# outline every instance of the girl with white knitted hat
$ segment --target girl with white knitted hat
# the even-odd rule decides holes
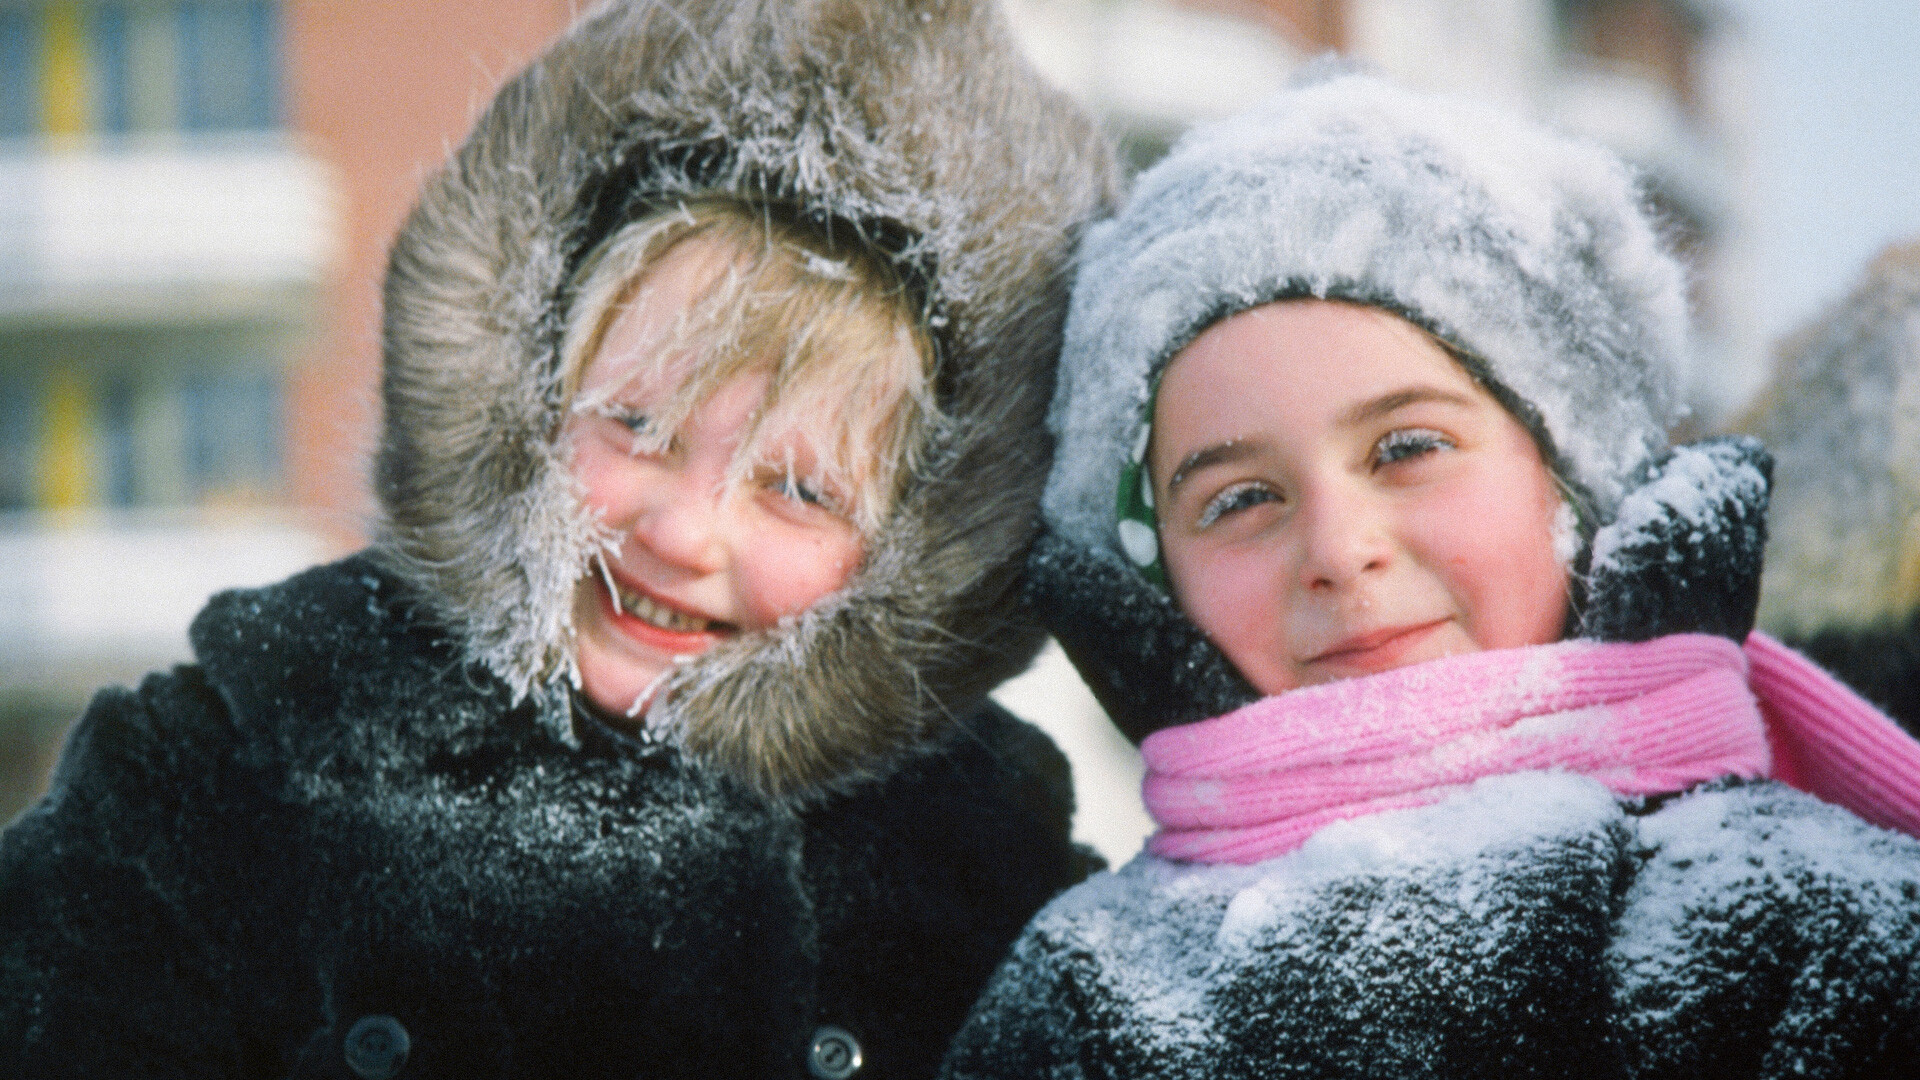
[[[1043,506],[1049,533],[1030,562],[1033,598],[1119,726],[1143,745],[1146,803],[1160,827],[1141,857],[1060,897],[1029,926],[947,1058],[949,1076],[1408,1076],[1891,1075],[1910,1065],[1920,1040],[1920,747],[1847,689],[1753,628],[1770,461],[1750,439],[1668,448],[1687,336],[1682,272],[1660,245],[1628,171],[1607,154],[1502,115],[1334,72],[1187,138],[1084,243],[1051,422],[1060,447]]]

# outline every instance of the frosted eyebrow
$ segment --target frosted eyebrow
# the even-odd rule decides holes
[[[1428,402],[1440,402],[1471,408],[1477,403],[1471,398],[1456,392],[1433,387],[1420,386],[1400,390],[1357,404],[1339,418],[1340,426],[1356,426],[1383,417],[1409,405]]]
[[[1168,499],[1172,498],[1187,479],[1195,472],[1208,467],[1241,461],[1253,456],[1258,449],[1255,443],[1236,439],[1201,448],[1186,456],[1175,470],[1168,482]]]

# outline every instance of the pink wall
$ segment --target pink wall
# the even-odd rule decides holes
[[[337,260],[324,289],[316,344],[287,387],[289,495],[345,549],[358,545],[371,504],[366,462],[376,434],[379,357],[379,292],[388,244],[409,209],[421,179],[457,144],[499,83],[522,67],[567,25],[576,4],[570,0],[288,0],[286,16],[289,127],[334,168],[342,232]]]

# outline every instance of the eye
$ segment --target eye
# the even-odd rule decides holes
[[[839,517],[847,517],[848,513],[845,501],[832,488],[807,479],[792,469],[767,467],[758,471],[755,481],[763,491],[792,507],[815,509]]]
[[[605,411],[606,416],[625,427],[635,435],[645,434],[652,425],[647,415],[630,407],[614,404],[608,406]]]
[[[823,497],[813,486],[789,474],[776,481],[776,490],[787,499],[815,506],[824,506]]]
[[[1202,510],[1194,526],[1198,529],[1209,528],[1224,517],[1247,510],[1264,503],[1280,501],[1280,496],[1265,485],[1255,481],[1245,481],[1230,486],[1211,498]]]
[[[1405,428],[1391,431],[1380,438],[1373,448],[1371,464],[1375,469],[1436,452],[1457,448],[1453,440],[1441,432],[1424,428]]]

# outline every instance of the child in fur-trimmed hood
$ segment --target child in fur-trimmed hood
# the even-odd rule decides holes
[[[1142,856],[1050,903],[1018,941],[947,1056],[946,1077],[1849,1077],[1902,1075],[1920,1044],[1920,743],[1798,655],[1751,629],[1763,546],[1768,459],[1751,439],[1667,446],[1686,331],[1682,276],[1646,220],[1632,176],[1610,156],[1493,111],[1405,92],[1364,75],[1320,72],[1252,112],[1191,133],[1083,243],[1051,425],[1060,438],[1031,585],[1049,623],[1120,727],[1143,745],[1146,805],[1160,827]]]
[[[1043,420],[1065,304],[1064,267],[1081,223],[1111,204],[1115,183],[1106,145],[1086,117],[1027,68],[986,0],[623,0],[600,7],[505,87],[424,193],[394,245],[385,289],[384,424],[374,477],[382,514],[369,551],[274,586],[216,596],[192,626],[196,663],[98,696],[74,731],[47,795],[0,838],[0,1075],[262,1077],[908,1077],[929,1075],[986,977],[1029,915],[1088,868],[1067,837],[1072,793],[1064,761],[1044,736],[984,700],[1039,647],[1016,589],[1048,457]]]

